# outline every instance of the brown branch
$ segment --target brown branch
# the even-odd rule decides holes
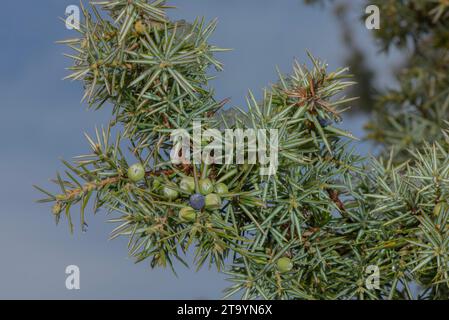
[[[338,191],[333,189],[326,189],[327,192],[330,198],[336,205],[340,212],[343,216],[347,217],[347,213],[344,205],[342,201],[340,200]]]
[[[119,176],[116,177],[108,178],[100,181],[98,182],[89,182],[85,184],[82,188],[78,188],[66,191],[65,194],[64,194],[57,196],[58,201],[70,201],[76,198],[81,194],[83,194],[89,192],[93,190],[98,190],[108,185],[116,183],[121,180]]]

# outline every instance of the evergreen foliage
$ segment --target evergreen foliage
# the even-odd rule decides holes
[[[91,6],[82,8],[84,19],[79,38],[63,41],[73,52],[67,55],[74,61],[69,78],[84,82],[84,98],[93,109],[111,108],[112,117],[108,126],[87,139],[92,149],[89,154],[76,157],[73,163],[64,161],[67,170],[54,180],[61,190],[55,194],[38,187],[47,197],[40,202],[53,202],[52,210],[57,222],[65,216],[73,232],[72,209],[79,204],[81,227],[86,225],[86,208],[91,201],[95,212],[102,207],[115,217],[110,220],[117,224],[110,238],[123,237],[129,238],[129,252],[138,262],[147,261],[151,266],[174,267],[175,260],[185,264],[184,255],[193,249],[197,269],[206,264],[228,273],[231,284],[226,290],[226,298],[240,294],[244,299],[447,299],[449,292],[449,163],[447,134],[442,131],[448,105],[446,64],[429,56],[447,57],[447,8],[432,1],[376,1],[384,14],[407,14],[407,28],[403,28],[401,19],[378,33],[385,49],[393,43],[402,45],[411,34],[423,54],[413,56],[401,79],[402,88],[386,93],[379,101],[379,110],[371,125],[372,136],[384,143],[387,156],[365,161],[348,145],[356,138],[336,126],[352,98],[346,98],[343,93],[353,84],[344,69],[328,72],[326,64],[311,56],[308,66],[295,62],[290,76],[279,73],[279,81],[265,90],[260,102],[250,92],[246,110],[235,110],[239,117],[223,117],[220,111],[227,101],[217,102],[208,84],[210,67],[223,69],[215,54],[224,51],[208,41],[217,24],[198,19],[192,23],[169,20],[165,1],[129,0],[94,1]],[[258,164],[173,165],[169,160],[172,130],[182,128],[190,130],[194,119],[201,120],[202,129],[248,128],[277,129],[279,133],[279,166],[276,175],[260,176]],[[379,289],[366,287],[367,268],[377,265],[380,273]],[[433,134],[423,142],[424,132]],[[122,129],[115,137],[111,132]]]
[[[394,148],[395,157],[399,162],[408,158],[408,149],[418,148],[426,142],[442,141],[443,135],[441,128],[447,128],[445,123],[448,119],[449,109],[449,55],[448,51],[449,37],[449,3],[445,1],[402,1],[388,0],[372,2],[380,8],[383,21],[388,22],[388,26],[375,30],[375,36],[378,41],[380,49],[386,52],[392,47],[401,50],[408,57],[405,66],[398,71],[397,78],[399,87],[391,89],[379,96],[374,115],[367,127],[370,133],[369,137],[386,147],[387,151]]]

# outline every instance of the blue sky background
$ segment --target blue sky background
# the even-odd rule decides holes
[[[144,263],[136,265],[127,257],[126,240],[107,241],[112,226],[106,223],[107,217],[101,213],[94,217],[88,215],[89,231],[84,234],[78,231],[71,237],[65,223],[55,226],[48,206],[33,203],[41,195],[30,186],[36,184],[49,186],[48,179],[63,167],[57,158],[69,159],[73,156],[84,153],[88,147],[82,132],[93,132],[94,127],[107,123],[109,116],[107,108],[99,112],[88,111],[79,103],[82,93],[81,84],[60,80],[68,73],[64,70],[70,62],[61,55],[65,49],[54,42],[74,35],[57,18],[64,15],[66,6],[78,2],[63,0],[22,0],[3,2],[0,14],[1,27],[0,74],[0,99],[1,103],[0,132],[0,298],[43,298],[74,299],[84,298],[119,299],[220,298],[226,285],[225,277],[214,270],[204,269],[197,273],[179,265],[179,278],[175,277],[169,270],[151,269]],[[208,20],[218,17],[219,27],[212,40],[215,44],[235,50],[219,55],[226,68],[214,82],[218,98],[232,97],[232,104],[241,105],[249,88],[259,95],[262,88],[276,80],[275,65],[279,66],[282,71],[289,72],[294,57],[306,62],[306,49],[329,63],[330,69],[337,68],[343,61],[345,53],[338,26],[329,8],[304,6],[301,0],[177,0],[168,2],[179,7],[171,12],[173,18],[191,20],[198,16],[205,16]],[[377,55],[370,33],[356,18],[353,26],[359,42],[369,54],[372,63],[378,71],[378,82],[384,85],[392,82],[389,71],[394,63],[382,55]],[[81,291],[68,291],[65,287],[65,267],[72,263],[81,268]],[[348,118],[343,126],[361,137],[363,117]],[[355,16],[364,12],[358,5],[363,1],[352,1]],[[369,148],[364,144],[359,151],[366,154]]]

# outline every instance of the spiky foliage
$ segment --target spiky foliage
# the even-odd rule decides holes
[[[397,155],[396,160],[402,160],[408,157],[407,149],[422,146],[423,142],[440,141],[442,137],[442,128],[449,112],[449,57],[447,48],[449,39],[449,3],[445,1],[398,1],[390,0],[369,2],[379,7],[383,23],[381,28],[375,31],[375,35],[379,42],[382,50],[387,51],[391,46],[404,51],[404,55],[409,55],[406,65],[398,71],[397,79],[399,84],[398,88],[389,90],[379,97],[377,105],[373,119],[368,126],[370,133],[369,137],[385,146],[387,150],[393,147]]]
[[[89,8],[83,8],[84,22],[80,30],[80,38],[64,41],[74,52],[67,55],[75,61],[70,78],[83,81],[87,100],[93,108],[111,107],[113,117],[106,129],[96,130],[95,137],[87,137],[92,153],[75,158],[74,163],[65,162],[65,177],[58,174],[55,180],[61,191],[55,194],[38,187],[48,197],[40,201],[53,203],[53,214],[58,222],[64,214],[73,230],[71,208],[80,205],[81,226],[86,226],[85,209],[92,198],[95,212],[102,207],[115,216],[110,221],[117,223],[111,238],[122,236],[129,238],[129,252],[138,261],[148,261],[151,266],[174,266],[174,260],[184,261],[185,254],[193,247],[197,268],[207,263],[228,274],[232,284],[226,291],[226,297],[239,294],[248,299],[377,299],[446,298],[448,293],[448,225],[449,159],[444,142],[421,146],[421,150],[411,152],[411,161],[395,164],[394,157],[364,162],[348,144],[356,138],[336,125],[351,98],[345,98],[343,92],[354,83],[347,80],[346,69],[328,72],[326,64],[310,56],[310,66],[295,63],[291,76],[279,74],[279,81],[265,90],[259,102],[250,92],[246,110],[234,109],[234,118],[219,112],[225,102],[216,102],[212,90],[208,87],[209,67],[222,68],[213,53],[223,50],[207,43],[216,23],[172,21],[166,15],[164,1],[142,1],[115,0],[98,2]],[[205,164],[172,164],[168,155],[176,145],[170,138],[172,130],[182,128],[190,130],[194,119],[201,120],[202,129],[257,129],[276,130],[279,142],[277,174],[265,176],[260,175],[261,164]],[[366,286],[367,270],[372,266],[379,267],[381,284],[377,290]],[[97,8],[106,10],[110,18],[103,18]],[[410,287],[420,285],[419,295]],[[201,141],[206,147],[210,141]]]

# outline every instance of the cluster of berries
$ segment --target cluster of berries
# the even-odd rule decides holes
[[[208,178],[200,179],[196,185],[194,177],[185,176],[177,184],[173,183],[173,184],[162,185],[160,180],[156,179],[153,182],[153,188],[158,191],[163,198],[171,202],[183,197],[188,196],[188,204],[179,211],[179,219],[185,222],[194,222],[198,211],[206,210],[211,211],[221,209],[223,202],[221,197],[229,192],[227,184],[221,183],[216,183]],[[145,177],[145,168],[140,164],[134,164],[128,168],[128,178],[135,183],[141,180]],[[183,193],[177,192],[182,189]]]

